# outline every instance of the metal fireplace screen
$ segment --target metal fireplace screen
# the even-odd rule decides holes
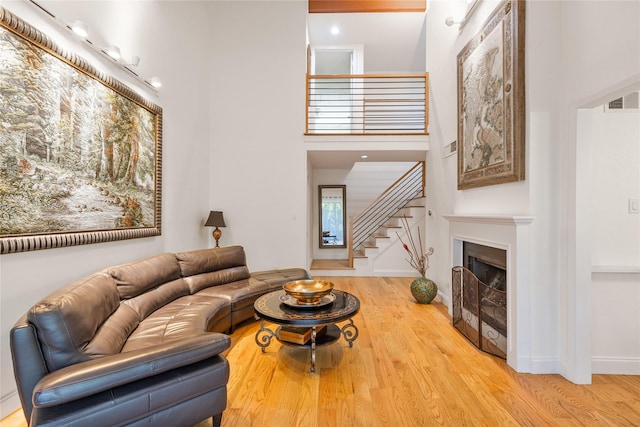
[[[507,314],[506,291],[496,289],[482,282],[467,268],[460,266],[455,266],[452,270],[453,317],[452,315],[453,326],[457,329],[475,345],[481,350],[502,358],[506,358],[506,343],[507,333],[506,320]]]

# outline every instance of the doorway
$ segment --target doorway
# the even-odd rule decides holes
[[[312,111],[309,116],[309,125],[317,133],[342,133],[352,131],[360,126],[354,118],[353,106],[357,105],[358,99],[362,97],[359,79],[355,79],[348,76],[363,73],[362,46],[311,46],[309,62],[311,75],[338,76],[338,78],[325,79],[312,81],[310,89],[314,99]]]
[[[640,325],[637,314],[640,310],[640,293],[638,286],[640,275],[640,205],[640,111],[638,103],[638,91],[633,91],[621,96],[613,94],[598,106],[578,110],[578,150],[588,152],[591,160],[583,178],[589,199],[588,213],[577,213],[589,226],[589,260],[591,304],[590,365],[593,374],[640,374]]]
[[[638,167],[638,157],[632,158],[628,151],[616,149],[611,132],[598,136],[601,130],[594,112],[602,113],[606,104],[632,92],[640,90],[640,81],[629,86],[622,84],[618,87],[611,88],[608,95],[600,96],[577,109],[576,117],[575,176],[574,191],[575,195],[574,224],[575,241],[572,250],[574,280],[572,284],[575,298],[569,307],[574,320],[567,330],[568,342],[572,351],[568,353],[568,359],[573,359],[566,377],[577,383],[591,383],[591,373],[614,373],[616,358],[611,357],[613,351],[618,357],[618,367],[624,368],[626,358],[622,352],[628,350],[629,340],[612,340],[611,330],[620,330],[615,327],[603,327],[612,319],[610,305],[606,304],[607,298],[615,297],[616,315],[626,327],[635,323],[631,321],[640,308],[640,300],[627,292],[637,292],[637,285],[627,286],[626,281],[635,279],[638,273],[628,272],[629,266],[619,265],[595,265],[602,253],[595,246],[600,238],[594,231],[598,226],[598,218],[621,223],[620,219],[614,220],[611,212],[604,214],[596,212],[593,205],[594,189],[594,162],[601,162],[602,151],[596,145],[605,145],[607,155],[614,156],[617,166],[606,170],[606,183],[610,193],[616,193],[627,183],[621,175],[625,168],[618,164],[626,159],[635,162],[636,172]],[[603,340],[607,340],[606,345],[607,357],[599,357],[608,364],[604,366],[598,358],[598,348],[605,345]],[[621,300],[628,304],[636,300],[637,307],[626,308],[628,314],[624,315],[624,308],[620,304]],[[598,319],[599,307],[604,303],[607,309],[599,311],[607,314],[608,319]],[[628,211],[626,196],[621,201],[623,210]],[[621,233],[631,238],[631,230]],[[640,266],[633,264],[632,269],[640,270]],[[619,203],[615,202],[614,210],[620,208]],[[583,332],[578,334],[578,325]],[[634,215],[629,211],[623,215]],[[622,259],[628,252],[617,258]]]

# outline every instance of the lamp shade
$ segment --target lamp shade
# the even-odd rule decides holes
[[[223,216],[223,212],[221,211],[210,211],[209,217],[208,218],[205,224],[205,226],[214,227],[226,227]]]

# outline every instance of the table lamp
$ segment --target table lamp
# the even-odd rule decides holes
[[[218,248],[219,246],[219,239],[221,238],[222,232],[218,227],[226,227],[223,216],[223,212],[219,211],[210,211],[210,214],[204,226],[215,227],[212,233],[216,243],[215,247]]]

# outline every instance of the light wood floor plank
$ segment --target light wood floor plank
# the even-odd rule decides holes
[[[249,321],[237,328],[232,337],[232,347],[225,353],[231,366],[231,375],[228,386],[228,407],[223,416],[222,427],[281,426],[311,427],[458,426],[640,426],[640,376],[593,375],[593,385],[575,385],[556,375],[517,374],[502,360],[479,351],[451,326],[451,320],[442,304],[421,305],[414,302],[409,289],[411,278],[316,277],[334,282],[336,287],[358,295],[362,309],[353,319],[360,333],[352,348],[343,340],[317,350],[316,373],[310,374],[309,350],[280,345],[275,339],[263,354],[255,342],[255,334],[259,327],[259,322]],[[2,427],[26,427],[20,411],[1,421]],[[211,423],[201,423],[197,427],[205,427]]]

